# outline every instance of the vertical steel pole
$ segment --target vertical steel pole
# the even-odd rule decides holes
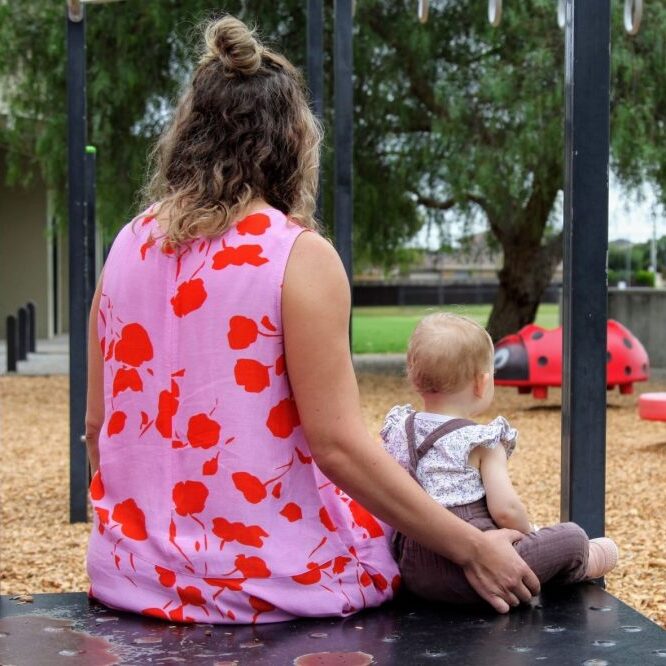
[[[27,303],[26,307],[28,314],[28,353],[36,353],[36,306],[34,302],[31,301]]]
[[[561,517],[579,523],[591,537],[603,536],[605,517],[605,477],[607,286],[609,131],[610,47],[610,0],[566,0],[565,65],[565,184],[563,327],[564,337],[562,418]]]
[[[27,359],[28,346],[28,314],[25,307],[18,308],[18,360],[22,361]]]
[[[86,335],[85,232],[85,156],[86,134],[86,81],[85,14],[82,6],[77,20],[73,20],[68,11],[67,24],[68,161],[68,191],[69,289],[69,358],[70,380],[70,522],[82,522],[87,520],[87,481],[88,475],[86,451],[82,439],[85,427],[86,391],[87,374],[86,369]]]
[[[335,178],[334,209],[334,231],[336,247],[342,259],[351,287],[352,283],[353,175],[353,95],[352,0],[335,0],[334,57],[334,112]]]
[[[10,315],[6,319],[6,334],[7,356],[7,373],[17,372],[18,349],[17,326],[16,316]]]
[[[85,153],[85,279],[86,287],[85,310],[89,313],[96,286],[96,163],[96,150],[94,146],[86,146]]]
[[[313,110],[318,119],[323,122],[324,116],[324,70],[323,55],[324,19],[323,0],[308,0],[307,11],[307,56],[306,61],[307,79],[312,101]],[[322,192],[322,179],[320,170],[316,217],[321,221],[323,213]]]

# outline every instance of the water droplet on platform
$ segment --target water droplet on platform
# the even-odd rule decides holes
[[[312,638],[318,639],[327,638],[328,634],[323,632],[314,632],[308,635]]]
[[[605,660],[601,659],[589,659],[583,662],[582,661],[582,666],[609,666],[609,662]]]
[[[620,629],[628,633],[632,633],[641,632],[642,628],[637,626],[629,625],[624,625],[626,626],[621,626]]]
[[[399,634],[390,634],[382,638],[382,642],[391,643],[397,642],[403,637]]]
[[[590,606],[589,609],[594,611],[607,612],[611,611],[612,609],[611,607],[603,606],[605,607]]]
[[[546,625],[548,626],[544,626],[543,631],[547,633],[558,633],[563,632],[566,630],[564,627],[553,625]]]
[[[616,642],[611,640],[596,640],[592,642],[592,645],[600,647],[612,647],[616,645]]]
[[[59,655],[67,657],[74,657],[84,653],[86,651],[82,650],[69,650],[65,649],[58,652]]]
[[[653,650],[652,653],[653,654],[658,657],[666,658],[666,649],[656,649],[658,650]]]
[[[49,633],[60,633],[64,632],[64,627],[47,626],[43,628],[43,631]]]
[[[3,638],[8,637],[9,634],[8,634],[4,632],[0,632],[0,638]]]
[[[264,643],[260,641],[251,641],[253,642],[248,642],[240,643],[239,647],[242,649],[250,649],[264,646]]]
[[[424,654],[425,657],[433,659],[447,657],[448,653],[444,651],[436,651],[426,650]]]
[[[532,647],[522,646],[511,646],[508,648],[512,651],[520,653],[526,653],[532,651]]]
[[[143,637],[140,637],[133,640],[133,644],[157,644],[162,642],[162,638],[155,636],[147,636]]]
[[[119,618],[114,616],[109,616],[107,617],[100,617],[95,619],[95,622],[99,624],[100,623],[104,623],[114,621],[118,621]]]

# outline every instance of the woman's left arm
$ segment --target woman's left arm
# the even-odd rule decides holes
[[[88,369],[87,406],[85,426],[85,437],[92,474],[94,475],[99,466],[99,436],[104,420],[105,415],[104,410],[103,357],[99,339],[97,322],[101,295],[102,276],[98,283],[92,302],[89,318],[88,341]]]

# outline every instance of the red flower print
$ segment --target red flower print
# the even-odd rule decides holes
[[[245,391],[250,392],[258,393],[262,391],[270,385],[270,380],[268,370],[270,366],[266,366],[259,362],[251,359],[239,359],[236,363],[234,370],[235,379],[237,384],[244,387]]]
[[[226,589],[233,591],[240,591],[243,589],[242,585],[245,580],[244,578],[203,578],[204,581],[211,586],[221,588],[213,595],[213,599],[215,599]]]
[[[171,385],[171,391],[165,390],[160,392],[158,400],[158,413],[155,422],[155,426],[159,433],[165,438],[171,438],[173,430],[173,418],[176,414],[179,406],[179,387],[172,378]]]
[[[384,532],[380,524],[366,509],[354,500],[351,500],[348,506],[357,525],[367,530],[368,534],[371,538],[381,537],[384,536]]]
[[[271,226],[270,219],[266,214],[257,213],[248,216],[236,225],[239,235],[244,235],[248,234],[257,236],[264,234],[267,229]]]
[[[146,242],[141,246],[140,251],[142,260],[145,260],[147,251],[151,248],[156,244],[156,239],[150,234]]]
[[[312,585],[318,583],[321,579],[321,570],[331,565],[330,560],[329,562],[319,565],[314,562],[310,562],[306,565],[308,570],[302,574],[291,577],[294,581],[302,585]]]
[[[225,542],[236,541],[244,545],[260,548],[264,545],[262,539],[270,536],[264,529],[257,525],[246,525],[240,522],[229,522],[224,517],[213,518],[213,533],[221,539],[220,550]]]
[[[221,425],[204,413],[200,413],[193,416],[189,419],[187,437],[191,446],[196,448],[198,447],[206,449],[210,448],[219,442]]]
[[[338,574],[343,573],[346,565],[352,561],[350,558],[343,556],[339,556],[334,559],[333,566],[333,570],[332,568],[333,573]]]
[[[282,482],[278,482],[274,487],[271,494],[277,499],[279,499],[281,495],[282,486]]]
[[[155,567],[155,571],[158,575],[160,584],[166,587],[171,587],[175,584],[176,580],[176,576],[174,572],[170,570],[157,565]]]
[[[184,606],[181,605],[175,609],[169,612],[169,617],[172,621],[176,622],[187,623],[194,623],[194,618],[188,616],[184,616]]]
[[[248,557],[241,554],[236,557],[235,562],[236,569],[241,572],[244,578],[270,578],[271,572],[267,567],[263,559],[255,556]]]
[[[129,538],[139,541],[147,539],[148,536],[145,525],[145,516],[143,512],[137,505],[134,499],[130,498],[122,502],[115,505],[112,514],[112,520],[120,524],[122,533]]]
[[[101,500],[104,496],[105,492],[100,470],[98,469],[92,478],[90,485],[90,495],[92,500],[97,501]]]
[[[365,571],[363,571],[361,575],[359,580],[361,585],[364,587],[368,587],[372,582],[372,580],[369,574]]]
[[[277,329],[268,316],[269,315],[264,315],[261,320],[261,322],[262,326],[273,333],[277,332]]]
[[[194,586],[188,586],[184,588],[177,587],[177,592],[183,605],[192,605],[201,607],[205,606],[205,601],[200,590]]]
[[[172,498],[178,514],[184,516],[199,513],[204,510],[209,491],[203,483],[196,481],[183,481],[175,484],[172,493]]]
[[[273,612],[276,608],[273,604],[257,597],[250,595],[249,600],[250,606],[255,610],[255,614],[253,615],[252,622],[253,624],[256,623],[258,616],[262,613]]]
[[[385,591],[388,587],[388,583],[386,579],[381,573],[376,573],[371,575],[371,577],[375,587],[380,591]]]
[[[218,459],[220,455],[218,451],[218,454],[210,459],[204,462],[202,468],[202,475],[215,475],[218,470]]]
[[[156,215],[153,214],[149,214],[145,216],[144,217],[142,221],[142,226],[145,226],[151,223],[152,221],[156,219]]]
[[[112,339],[109,345],[106,356],[104,358],[105,361],[109,361],[113,356],[115,347],[115,339]]]
[[[395,575],[392,580],[391,583],[391,587],[394,594],[397,593],[400,587],[401,583],[401,576],[399,575]]]
[[[223,249],[214,254],[212,268],[215,270],[221,270],[232,265],[236,266],[249,265],[256,267],[260,266],[268,262],[268,258],[261,256],[263,249],[260,245],[252,244],[247,244],[234,247],[223,246]]]
[[[119,368],[114,377],[113,384],[113,396],[114,398],[120,393],[127,390],[138,392],[143,391],[143,383],[136,369],[132,368],[128,369],[123,368]]]
[[[290,522],[294,522],[302,519],[302,510],[296,503],[290,502],[284,506],[284,508],[280,511],[280,515],[284,517]]]
[[[201,307],[207,298],[207,293],[205,289],[203,279],[197,278],[182,283],[178,286],[176,295],[170,300],[176,317],[182,317]]]
[[[232,474],[232,480],[237,489],[242,492],[246,500],[251,503],[256,504],[266,498],[267,494],[264,484],[255,476],[246,472],[237,472]]]
[[[153,617],[165,620],[169,620],[167,613],[163,610],[159,608],[147,608],[140,611],[142,615]]]
[[[124,326],[121,331],[121,336],[115,346],[115,359],[120,362],[132,366],[137,367],[153,358],[153,347],[147,332],[139,323],[132,323]]]
[[[109,510],[99,507],[95,507],[95,511],[97,514],[99,522],[98,529],[100,534],[104,534],[105,528],[109,521]]]
[[[266,425],[275,437],[286,438],[290,436],[294,429],[300,425],[300,420],[295,401],[290,398],[282,400],[270,410]]]
[[[312,456],[307,456],[301,452],[299,448],[297,446],[296,448],[297,456],[299,460],[302,464],[311,464],[313,460]]]
[[[333,532],[337,530],[337,528],[331,519],[330,515],[325,507],[321,507],[319,514],[320,520],[325,527],[330,531]]]
[[[251,319],[240,315],[232,316],[229,322],[228,341],[231,349],[244,349],[248,347],[256,341],[259,333],[257,324]]]
[[[286,371],[286,365],[284,353],[278,357],[275,363],[275,371],[278,376],[283,375]]]
[[[114,435],[118,434],[123,431],[126,421],[126,414],[121,411],[117,411],[112,413],[107,426],[107,435],[110,437]]]

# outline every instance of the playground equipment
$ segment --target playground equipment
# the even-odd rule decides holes
[[[642,419],[647,420],[666,421],[666,392],[653,392],[651,393],[645,393],[639,396],[638,406],[639,416]]]
[[[558,387],[562,385],[562,327],[550,330],[532,324],[522,328],[518,333],[506,337],[499,341],[495,349],[495,385],[517,387],[519,393],[531,393],[535,398],[546,399],[549,387]],[[609,319],[607,327],[607,339],[606,384],[609,391],[618,386],[621,394],[632,394],[634,382],[647,381],[649,373],[649,361],[647,353],[639,340],[624,325]]]

